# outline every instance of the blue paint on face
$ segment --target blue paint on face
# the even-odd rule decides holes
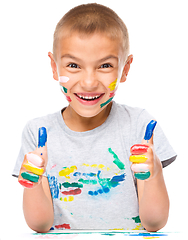
[[[145,140],[150,140],[151,136],[152,137],[154,129],[157,123],[157,121],[153,120],[147,125],[145,134],[144,139]]]
[[[41,127],[40,129],[39,127],[38,134],[38,149],[40,147],[44,147],[47,141],[47,131],[45,127]]]

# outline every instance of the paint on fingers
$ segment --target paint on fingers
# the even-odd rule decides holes
[[[147,125],[145,134],[144,139],[145,140],[150,140],[153,134],[153,132],[156,126],[157,122],[158,121],[153,120],[152,119],[148,125]]]
[[[136,163],[143,163],[147,161],[147,157],[144,155],[131,155],[129,159],[131,162]]]
[[[151,174],[150,174],[149,170],[148,172],[144,172],[136,173],[134,174],[135,178],[139,179],[140,180],[145,180],[149,178]]]
[[[28,188],[33,188],[33,184],[34,186],[33,182],[28,181],[24,179],[22,179],[18,181],[23,187]]]
[[[43,147],[44,147],[47,141],[47,131],[45,127],[41,127],[40,129],[39,127],[38,134],[38,148]]]
[[[149,167],[148,164],[141,163],[139,164],[132,164],[131,169],[132,171],[136,173],[139,172],[148,172],[149,171]]]
[[[34,165],[28,161],[24,164],[23,163],[23,167],[27,170],[37,175],[42,175],[44,172],[43,168],[39,168]]]
[[[38,175],[26,172],[22,172],[24,173],[21,173],[22,178],[31,182],[33,182],[37,183],[39,179],[39,176]]]

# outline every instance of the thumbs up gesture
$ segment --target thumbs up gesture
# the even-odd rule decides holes
[[[158,172],[161,165],[160,161],[155,153],[153,143],[153,132],[157,123],[154,119],[147,126],[144,138],[141,144],[136,144],[132,146],[130,150],[132,155],[131,155],[129,160],[133,163],[131,166],[132,171],[133,171],[136,178],[140,180],[153,179],[151,178],[155,177]]]
[[[41,127],[38,131],[38,147],[35,149],[36,150],[25,155],[24,160],[21,167],[19,175],[18,180],[19,183],[26,188],[33,188],[37,186],[41,181],[42,180],[42,176],[46,169],[48,159],[47,154],[47,132],[45,127]]]

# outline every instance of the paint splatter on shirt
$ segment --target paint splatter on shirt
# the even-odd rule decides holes
[[[137,192],[134,175],[130,168],[131,164],[129,160],[130,152],[130,148],[133,144],[141,142],[144,135],[146,126],[153,118],[145,110],[137,108],[133,108],[113,102],[110,114],[105,122],[100,126],[92,130],[84,132],[74,132],[67,127],[62,117],[62,112],[51,114],[41,118],[34,119],[27,124],[24,130],[21,150],[14,170],[13,175],[18,175],[25,154],[34,150],[37,145],[37,138],[38,128],[42,126],[46,127],[48,131],[48,163],[45,175],[48,179],[54,206],[54,223],[51,229],[94,230],[104,230],[123,229],[121,230],[143,229],[139,217],[139,210]],[[167,165],[172,161],[172,157],[176,155],[158,124],[155,130],[154,140],[156,153],[161,160],[169,160],[164,164]]]

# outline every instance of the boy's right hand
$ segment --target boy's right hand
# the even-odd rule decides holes
[[[43,174],[46,170],[47,163],[48,159],[47,152],[47,132],[45,127],[40,127],[38,133],[38,147],[35,149],[36,150],[25,155],[24,160],[21,167],[19,175],[18,180],[19,183],[26,188],[33,188],[37,186],[41,183]]]

